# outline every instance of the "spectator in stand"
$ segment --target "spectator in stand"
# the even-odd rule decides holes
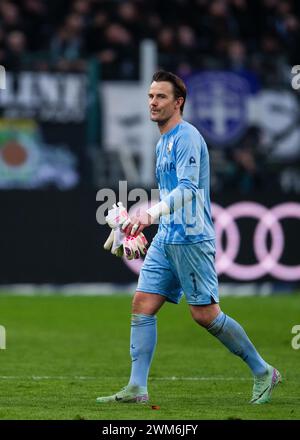
[[[165,70],[172,71],[176,70],[178,64],[178,60],[177,45],[174,30],[170,27],[167,26],[162,28],[158,34],[157,38],[157,42],[159,54],[159,65],[164,67]]]
[[[105,30],[102,49],[98,54],[98,56],[103,65],[103,70],[104,74],[109,75],[114,78],[125,79],[130,79],[137,78],[137,58],[138,54],[137,49],[134,44],[133,38],[130,32],[125,27],[118,23],[110,23]]]
[[[71,3],[71,13],[73,13],[77,14],[81,16],[85,26],[86,26],[90,23],[91,15],[91,4],[90,0],[77,0]]]
[[[196,34],[193,28],[185,24],[179,26],[177,34],[177,42],[178,62],[179,62],[177,70],[180,76],[185,76],[192,73],[192,65],[201,67],[201,62],[198,55],[198,43]]]
[[[119,1],[99,0],[53,0],[49,3],[42,0],[2,0],[0,4],[0,26],[6,35],[13,31],[22,31],[26,37],[26,50],[32,54],[39,53],[47,60],[50,54],[52,61],[48,68],[55,66],[63,70],[82,70],[86,64],[82,61],[87,57],[96,55],[104,65],[103,77],[131,79],[137,77],[138,63],[138,45],[142,38],[152,38],[157,42],[159,51],[159,65],[163,68],[187,73],[194,69],[205,68],[221,68],[229,61],[236,70],[244,57],[243,52],[247,53],[248,65],[254,64],[257,71],[264,76],[274,62],[270,59],[275,56],[294,64],[298,64],[298,42],[300,38],[299,5],[293,0],[262,0],[258,2],[247,0],[166,0],[162,1],[130,0]],[[117,43],[115,33],[125,36],[123,42],[117,36]]]
[[[256,47],[255,40],[255,36],[257,31],[253,24],[256,15],[254,9],[253,11],[252,3],[245,0],[230,0],[230,8],[233,22],[232,25],[233,29],[232,36],[239,39],[247,51],[248,48],[252,52]]]
[[[229,157],[232,166],[231,175],[227,182],[227,186],[235,189],[243,193],[248,193],[254,190],[258,190],[269,187],[268,182],[265,182],[264,174],[265,168],[265,158],[262,154],[259,149],[260,142],[259,138],[260,134],[256,127],[250,127],[242,139],[229,151]]]
[[[98,10],[91,21],[90,25],[87,30],[86,39],[86,48],[88,55],[93,55],[99,53],[103,48],[105,31],[109,24],[110,18],[108,12],[104,10]]]
[[[22,9],[22,16],[26,25],[26,29],[27,47],[30,52],[40,52],[46,49],[51,35],[52,29],[51,25],[48,18],[48,10],[46,2],[39,0],[23,0]]]
[[[226,62],[225,64],[228,69],[233,71],[242,73],[248,67],[247,56],[247,51],[245,46],[241,40],[230,40],[227,46],[227,57]]]
[[[266,86],[267,85],[277,86],[280,80],[280,65],[284,60],[281,43],[276,34],[274,33],[267,33],[262,36],[260,50],[255,54],[253,66],[256,71],[260,76],[262,83],[267,80]]]
[[[51,52],[52,65],[56,68],[63,71],[70,70],[80,71],[84,69],[85,65],[83,58],[84,53],[82,33],[83,27],[83,21],[81,15],[74,13],[68,15],[63,26],[62,25],[52,40],[50,48]]]
[[[6,42],[5,51],[3,59],[3,63],[5,67],[8,71],[14,71],[16,72],[26,68],[27,67],[26,62],[26,57],[25,53],[26,45],[26,37],[24,33],[18,30],[14,30],[9,33],[6,37]]]
[[[210,5],[205,18],[206,26],[206,33],[207,37],[210,41],[210,55],[216,55],[225,54],[226,49],[224,44],[222,43],[230,37],[231,33],[234,29],[233,27],[234,23],[230,15],[228,4],[221,0],[213,0]]]
[[[284,22],[284,26],[286,30],[286,35],[284,39],[285,46],[288,54],[288,60],[291,65],[295,65],[299,63],[299,47],[298,47],[300,39],[300,22],[298,18],[294,15],[291,14],[286,17]]]
[[[287,1],[283,1],[278,4],[277,9],[277,14],[274,20],[274,29],[276,29],[277,34],[281,41],[285,50],[289,55],[288,57],[292,65],[293,64],[297,64],[299,60],[297,52],[298,52],[298,43],[300,40],[300,24],[299,20],[295,14],[292,6],[291,2]]]
[[[129,31],[134,39],[138,41],[142,38],[143,34],[143,27],[144,23],[135,3],[129,1],[125,1],[120,3],[117,10],[117,21]]]
[[[1,24],[6,34],[12,31],[24,31],[24,24],[22,20],[20,15],[20,11],[16,4],[13,3],[8,1],[4,1],[0,2],[0,10]]]

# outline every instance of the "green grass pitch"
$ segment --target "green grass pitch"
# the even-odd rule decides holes
[[[229,352],[207,332],[192,321],[185,300],[178,306],[166,304],[158,315],[158,343],[150,374],[149,389],[151,401],[145,405],[123,404],[95,404],[95,397],[116,392],[127,383],[130,368],[129,347],[131,297],[127,296],[87,297],[40,296],[28,297],[0,295],[0,324],[5,326],[7,334],[7,349],[0,351],[0,419],[51,419],[158,420],[217,419],[300,419],[300,350],[294,350],[291,345],[293,325],[300,324],[300,294],[266,297],[223,298],[221,302],[223,310],[241,323],[265,359],[280,370],[284,378],[284,383],[278,386],[274,392],[272,402],[266,405],[249,405],[252,383],[251,371],[241,360]],[[161,409],[153,410],[151,405],[157,405]]]

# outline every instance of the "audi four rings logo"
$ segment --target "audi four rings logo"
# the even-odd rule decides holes
[[[216,242],[216,268],[218,275],[227,275],[234,279],[239,280],[248,281],[255,280],[266,275],[271,275],[275,278],[286,281],[294,281],[300,279],[300,265],[290,266],[280,263],[280,259],[283,253],[285,242],[283,229],[280,221],[285,218],[295,218],[300,220],[300,203],[288,202],[280,204],[270,209],[260,204],[253,202],[239,202],[224,208],[217,204],[212,203],[212,214],[215,222]],[[237,219],[246,217],[258,220],[254,233],[253,240],[253,248],[257,261],[255,264],[243,265],[235,262],[240,247],[241,239],[240,233],[236,221]],[[144,260],[128,260],[124,257],[124,261],[133,272],[139,273]],[[268,250],[267,239],[270,232],[271,238],[271,245]],[[226,247],[222,242],[222,236],[224,233],[226,237]]]
[[[217,254],[216,259],[216,268],[218,274],[226,274],[234,279],[243,280],[254,280],[263,276],[269,274],[278,279],[288,281],[292,281],[300,279],[300,265],[294,266],[288,266],[280,263],[279,261],[284,249],[285,240],[284,235],[280,220],[284,218],[296,218],[300,219],[300,204],[291,202],[281,204],[269,209],[257,203],[251,202],[239,202],[230,206],[225,209],[213,203],[212,212],[215,219],[216,243]],[[239,231],[235,220],[242,217],[248,217],[258,219],[258,223],[254,232],[253,243],[254,252],[258,263],[250,265],[242,265],[234,262],[238,253],[241,241]],[[226,234],[226,250],[222,246],[221,237],[223,232]],[[271,235],[271,247],[268,251],[267,244],[268,231]]]

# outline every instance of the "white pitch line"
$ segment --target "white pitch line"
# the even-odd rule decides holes
[[[31,380],[35,381],[52,380],[56,380],[69,381],[73,380],[82,381],[99,381],[107,379],[127,380],[129,378],[126,376],[75,376],[39,376],[35,375],[31,376],[9,376],[1,375],[0,380]],[[207,376],[191,377],[173,376],[168,377],[150,377],[149,381],[153,382],[158,381],[251,381],[254,379],[251,377],[237,377],[215,376]],[[291,383],[299,383],[300,381],[297,377],[297,379],[289,379],[288,382]]]
[[[150,378],[150,380],[174,381],[238,381],[244,381],[253,380],[252,378],[238,377],[219,377],[221,376],[213,377],[179,377],[174,376],[170,377],[164,377]]]
[[[0,380],[83,380],[81,381],[90,380],[117,379],[127,379],[127,377],[115,377],[101,376],[97,377],[89,376],[0,376]],[[252,380],[251,378],[239,377],[219,377],[221,376],[213,377],[180,377],[173,376],[169,377],[157,377],[149,378],[150,381],[245,381]]]
[[[83,376],[0,376],[0,380],[90,380],[103,379],[103,376],[102,378]]]

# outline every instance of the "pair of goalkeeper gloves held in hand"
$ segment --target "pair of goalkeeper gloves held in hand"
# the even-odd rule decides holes
[[[104,244],[104,249],[108,250],[114,255],[121,257],[124,255],[128,260],[137,259],[146,254],[148,242],[142,231],[137,236],[131,235],[126,236],[124,231],[131,222],[130,218],[127,211],[121,202],[118,202],[118,205],[114,204],[112,209],[108,211],[108,215],[106,217],[106,222],[112,229],[108,238]],[[136,229],[137,231],[137,225],[134,225],[132,229],[132,235]]]

